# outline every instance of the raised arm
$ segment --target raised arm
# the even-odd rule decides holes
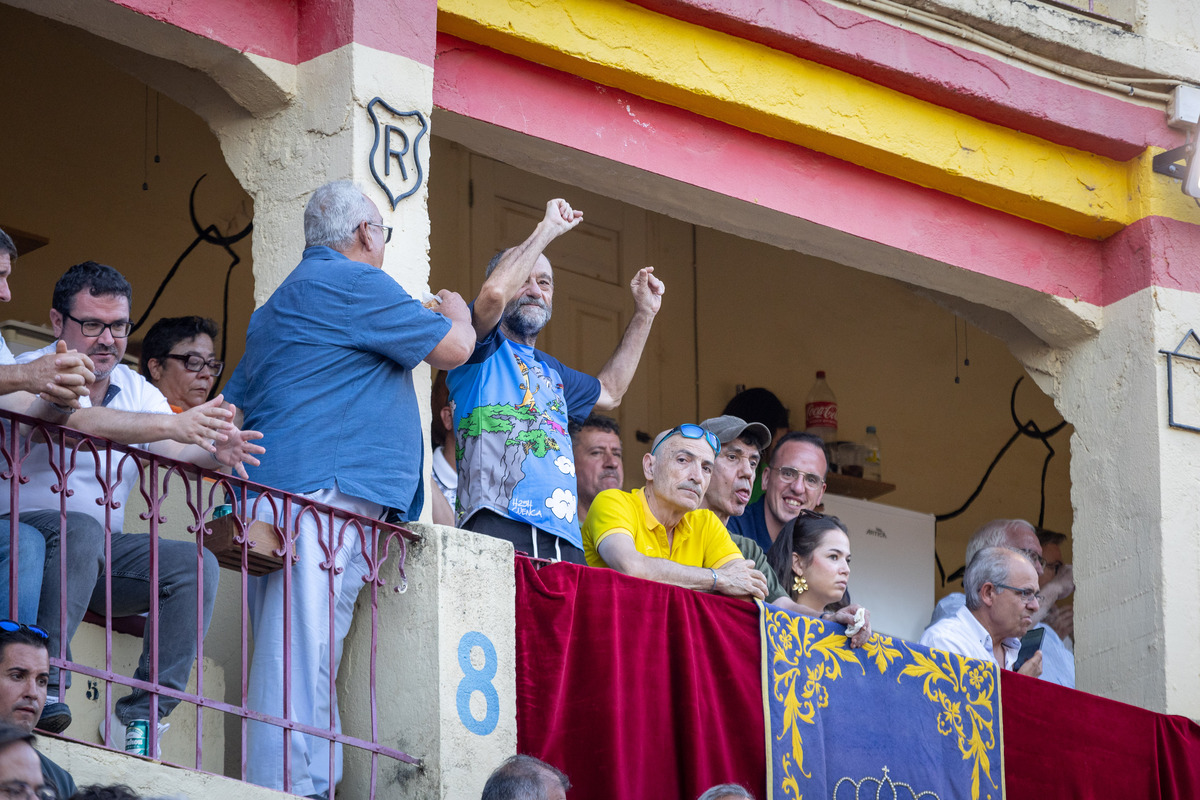
[[[624,574],[701,591],[707,591],[742,598],[765,598],[766,581],[763,575],[755,569],[752,561],[735,559],[714,570],[708,568],[685,566],[666,559],[645,556],[637,550],[632,537],[623,533],[612,533],[598,543],[597,552],[610,567]]]
[[[572,209],[564,199],[552,199],[547,204],[544,218],[525,241],[505,251],[491,275],[486,278],[473,307],[472,323],[476,339],[482,341],[495,329],[500,320],[506,305],[517,293],[528,279],[538,259],[546,248],[554,239],[578,225],[582,220],[583,212]]]
[[[665,285],[653,275],[653,266],[640,269],[631,282],[631,289],[635,302],[635,312],[621,340],[613,354],[597,376],[601,384],[601,393],[594,407],[600,410],[608,410],[616,408],[630,385],[649,335],[654,318],[660,309]]]

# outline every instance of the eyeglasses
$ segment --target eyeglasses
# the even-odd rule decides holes
[[[818,489],[824,485],[825,481],[823,477],[814,473],[805,472],[789,467],[781,467],[777,468],[772,468],[774,472],[778,473],[783,483],[790,484],[802,478],[806,487],[810,489]]]
[[[798,515],[798,518],[822,519],[826,518],[824,514],[807,509],[802,509]]]
[[[1031,598],[1035,599],[1039,604],[1045,600],[1044,596],[1038,590],[1027,588],[1022,589],[1008,585],[996,583],[994,586],[998,589],[1006,589],[1011,591],[1022,599],[1023,602],[1027,604]]]
[[[720,441],[713,433],[695,424],[687,423],[675,427],[662,437],[650,452],[652,456],[659,446],[673,435],[678,434],[687,439],[695,440],[704,439],[713,449],[715,454],[719,454],[721,449]]]
[[[79,319],[66,312],[62,312],[64,317],[79,324],[83,335],[90,337],[98,337],[102,335],[105,329],[109,330],[114,339],[122,339],[128,336],[132,328],[132,322],[125,320],[107,323],[97,320],[85,320]]]
[[[0,798],[10,798],[14,800],[28,800],[32,798],[36,800],[58,800],[58,795],[52,787],[46,786],[36,789],[24,781],[18,780],[10,780],[0,784]]]
[[[1044,570],[1046,566],[1046,562],[1042,555],[1031,549],[1027,549],[1017,548],[1018,552],[1025,554],[1034,564],[1040,567]]]
[[[385,244],[390,243],[393,231],[393,227],[381,224],[382,223],[367,222],[368,225],[381,228],[384,232]]]
[[[167,354],[163,357],[177,360],[183,362],[184,369],[190,372],[198,373],[206,366],[213,377],[218,377],[222,373],[224,364],[223,362],[210,359],[206,360],[200,356],[192,354]]]
[[[11,620],[0,620],[0,631],[11,633],[23,630],[31,633],[43,639],[49,639],[48,632],[38,626],[21,623]]]

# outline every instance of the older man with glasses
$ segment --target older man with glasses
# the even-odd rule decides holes
[[[1044,624],[1044,619],[1057,601],[1070,595],[1074,590],[1073,573],[1069,566],[1058,569],[1052,578],[1045,578],[1045,561],[1039,534],[1029,522],[1019,519],[996,519],[985,523],[973,534],[966,547],[965,559],[968,566],[980,552],[989,547],[1006,547],[1027,555],[1039,578],[1042,599],[1037,610],[1033,615],[1033,627],[1045,628],[1041,649],[1043,664],[1041,679],[1071,688],[1075,686],[1074,657],[1054,630]],[[966,605],[966,596],[959,591],[944,596],[935,607],[928,630],[943,620],[957,615]]]
[[[744,559],[721,522],[712,511],[700,508],[721,446],[717,436],[696,424],[684,424],[658,434],[649,453],[642,457],[646,488],[628,493],[618,489],[605,490],[595,497],[582,531],[585,556],[590,566],[613,568],[625,574],[702,591],[746,598],[765,598],[767,587],[766,577],[754,567],[754,562]]]
[[[731,517],[728,524],[730,532],[753,540],[768,551],[785,524],[799,515],[802,510],[815,510],[822,501],[826,484],[827,461],[822,440],[814,435],[794,431],[782,437],[776,444],[769,463],[762,475],[763,497],[746,507],[744,515]]]
[[[428,310],[382,269],[389,232],[375,203],[350,181],[338,181],[315,189],[304,211],[305,248],[301,261],[250,319],[245,354],[225,389],[230,399],[242,405],[248,423],[263,431],[273,455],[252,471],[253,480],[368,517],[416,520],[424,505],[421,420],[412,375],[422,361],[443,371],[461,365],[470,355],[474,338],[468,307],[459,295],[442,289],[436,309]],[[355,601],[371,568],[368,536],[347,534],[345,544],[335,546],[315,515],[295,510],[295,565],[253,580],[248,590],[255,645],[248,678],[247,703],[252,709],[339,733],[336,698],[328,688],[336,677],[342,644],[354,616]],[[342,773],[341,746],[323,738],[251,720],[246,733],[247,781],[312,797],[327,797]]]
[[[966,604],[954,616],[946,618],[926,629],[919,642],[924,646],[994,663],[1005,669],[1013,669],[1021,646],[1021,638],[1033,624],[1033,617],[1044,599],[1039,590],[1038,577],[1033,562],[1025,552],[1009,547],[987,547],[980,551],[967,566],[964,581]],[[1037,678],[1042,672],[1042,653],[1038,652],[1017,669],[1022,674]]]

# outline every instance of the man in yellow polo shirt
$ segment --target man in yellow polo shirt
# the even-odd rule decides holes
[[[698,590],[745,598],[765,598],[766,580],[751,561],[744,559],[715,513],[699,507],[707,489],[720,444],[715,436],[697,425],[685,424],[659,434],[643,462],[646,488],[629,493],[616,489],[605,490],[595,497],[583,528],[584,553],[589,566],[612,568],[629,575]]]

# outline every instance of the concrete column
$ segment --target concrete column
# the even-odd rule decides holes
[[[515,589],[512,546],[506,542],[449,527],[413,524],[412,529],[424,538],[409,550],[406,566],[408,591],[395,594],[397,554],[392,551],[380,575],[390,584],[378,591],[377,702],[380,742],[423,759],[421,768],[381,758],[376,796],[382,798],[478,798],[489,773],[505,758],[516,752],[515,678]],[[345,732],[358,735],[369,732],[370,708],[366,689],[370,663],[370,596],[365,589],[359,598],[355,621],[347,641],[338,683]],[[369,797],[370,763],[364,752],[347,749],[345,777],[338,787],[338,797],[361,798]]]
[[[297,65],[296,98],[283,111],[264,117],[242,116],[214,129],[231,169],[254,200],[254,267],[256,304],[261,304],[298,263],[303,247],[303,209],[312,191],[326,181],[348,179],[358,182],[380,209],[385,223],[395,227],[383,268],[411,293],[419,295],[428,282],[428,232],[427,202],[429,133],[422,135],[416,149],[422,172],[421,188],[392,207],[390,200],[371,175],[371,154],[376,128],[366,108],[376,96],[399,112],[419,111],[427,126],[432,108],[432,66],[353,42]],[[414,143],[419,125],[407,117],[403,127]],[[410,159],[405,166],[412,179],[415,165]],[[393,176],[399,170],[393,160]]]
[[[1191,292],[1150,286],[1107,306],[1099,334],[1065,353],[1055,393],[1062,413],[1076,427],[1071,446],[1071,472],[1074,513],[1073,549],[1078,590],[1075,605],[1078,688],[1157,711],[1200,717],[1200,580],[1200,537],[1200,434],[1168,428],[1166,360],[1159,350],[1173,350],[1190,328],[1200,329],[1200,296]],[[1176,367],[1176,411],[1200,427],[1200,373],[1190,366]]]

